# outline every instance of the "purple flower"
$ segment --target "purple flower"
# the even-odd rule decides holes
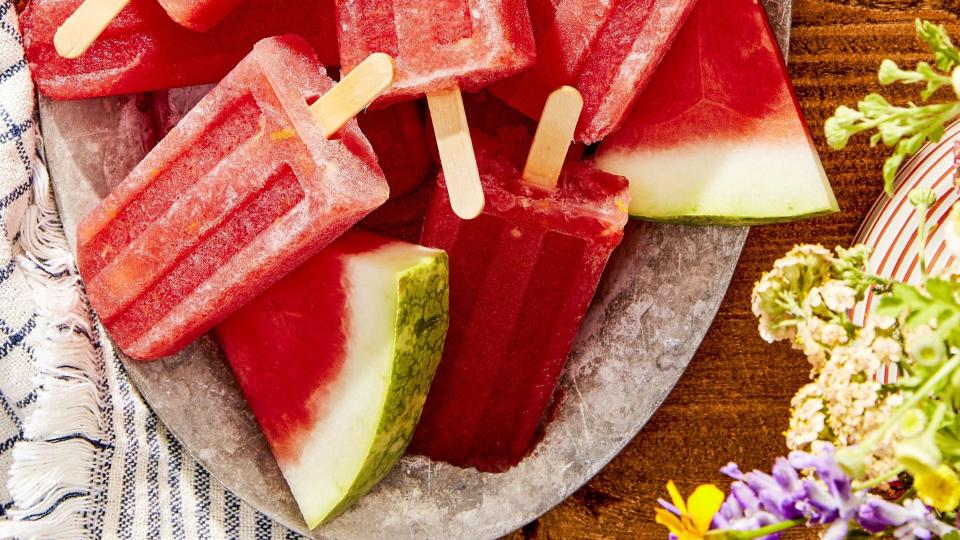
[[[850,478],[845,475],[833,459],[833,447],[828,445],[820,455],[814,455],[802,452],[792,452],[788,459],[780,458],[776,461],[771,474],[755,471],[744,474],[732,463],[721,471],[735,480],[731,487],[731,492],[714,521],[715,527],[739,530],[749,530],[780,522],[803,519],[811,525],[829,525],[824,538],[832,539],[846,537],[848,520],[856,513],[858,502],[853,496]],[[816,478],[802,478],[799,472],[808,469],[815,470]],[[778,534],[766,538],[779,538]]]
[[[872,497],[858,510],[857,521],[868,532],[877,533],[894,526],[893,534],[897,538],[916,538],[922,540],[927,540],[944,536],[955,529],[937,519],[929,508],[917,499],[911,499],[904,501],[901,506],[876,497]]]
[[[816,455],[804,452],[794,451],[789,456],[789,461],[796,471],[813,470],[815,476],[805,478],[801,481],[805,494],[796,504],[811,525],[828,525],[821,538],[828,540],[839,540],[847,536],[850,519],[854,517],[865,496],[863,492],[853,492],[852,481],[842,470],[834,458],[834,449],[832,445],[825,445],[823,451]]]
[[[847,536],[851,522],[855,522],[868,531],[874,533],[892,529],[896,538],[914,538],[925,539],[939,537],[956,529],[938,521],[929,509],[917,500],[906,501],[903,507],[883,500],[864,491],[854,491],[851,478],[843,471],[835,460],[833,446],[826,444],[821,453],[792,452],[787,458],[778,458],[772,470],[772,474],[756,471],[744,474],[735,464],[729,464],[720,471],[735,480],[731,486],[730,493],[713,521],[713,528],[732,530],[755,530],[765,526],[789,521],[802,520],[809,526],[826,527],[821,537],[827,540],[839,540]],[[779,539],[779,533],[764,537],[768,539]],[[812,471],[810,475],[803,475],[803,471]]]

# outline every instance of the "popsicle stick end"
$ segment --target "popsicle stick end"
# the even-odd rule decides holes
[[[548,189],[555,189],[557,184],[584,105],[582,96],[578,90],[569,86],[563,86],[550,94],[545,105],[528,157],[523,173],[524,182]]]
[[[53,40],[55,49],[60,56],[69,59],[75,59],[84,54],[110,24],[128,4],[130,0],[85,0],[63,23],[56,32]]]
[[[460,198],[463,200],[455,200],[451,199],[451,206],[455,214],[461,219],[467,221],[475,219],[482,214],[485,207],[485,197],[478,197]]]
[[[310,107],[314,116],[323,128],[325,136],[330,137],[392,86],[395,74],[394,59],[385,53],[373,53],[341,79],[339,83]]]
[[[54,35],[54,48],[61,57],[69,59],[75,59],[82,55],[91,45],[93,40],[86,40],[76,34],[72,27],[65,26],[61,26]]]
[[[484,209],[485,199],[475,154],[460,89],[454,87],[449,89],[428,94],[427,99],[438,147],[452,209],[457,216],[464,220],[471,220],[479,216]]]

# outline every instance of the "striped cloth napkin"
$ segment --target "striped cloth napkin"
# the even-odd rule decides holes
[[[14,0],[0,0],[0,228],[0,406],[0,538],[170,538],[174,539],[237,538],[275,539],[300,537],[249,507],[215,480],[191,458],[152,413],[129,380],[101,328],[91,316],[59,219],[43,157],[33,90],[23,53]]]

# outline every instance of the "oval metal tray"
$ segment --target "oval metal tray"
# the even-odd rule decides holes
[[[559,404],[538,448],[518,466],[502,474],[486,474],[438,463],[416,456],[406,456],[388,478],[346,514],[312,533],[317,538],[406,538],[495,537],[510,532],[541,515],[588,481],[640,431],[679,379],[711,323],[726,290],[748,232],[743,228],[693,227],[631,223],[622,247],[616,252],[576,342],[561,383]],[[251,505],[297,531],[310,534],[216,344],[205,337],[178,355],[153,363],[124,362],[130,376],[153,409],[188,451],[224,484]],[[142,158],[146,121],[133,98],[121,97],[73,102],[41,101],[41,120],[54,188],[71,245],[76,224]],[[790,1],[769,1],[766,6],[785,50],[789,31]],[[189,89],[182,98],[190,101]]]

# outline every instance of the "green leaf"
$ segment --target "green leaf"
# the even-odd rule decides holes
[[[932,129],[928,132],[927,136],[930,141],[936,142],[940,142],[945,132],[946,127],[942,124],[934,125]]]
[[[832,117],[827,120],[824,126],[824,132],[828,143],[830,147],[836,150],[840,150],[844,148],[848,142],[851,132],[846,128],[838,117],[840,113],[838,108],[838,112]]]
[[[911,328],[922,325],[926,325],[930,324],[934,321],[939,320],[945,313],[949,315],[948,308],[940,304],[930,304],[915,311],[908,316],[905,322],[906,327]]]
[[[888,59],[884,59],[881,64],[878,71],[878,80],[881,85],[887,85],[904,80],[904,76],[905,72],[892,60]]]
[[[857,105],[857,110],[841,106],[825,124],[824,129],[829,145],[836,150],[845,148],[852,136],[862,132],[871,132],[870,143],[873,147],[881,142],[896,149],[883,166],[883,176],[887,193],[891,194],[894,180],[906,157],[913,155],[928,141],[938,141],[944,136],[945,124],[960,116],[960,72],[954,77],[953,70],[960,66],[960,51],[953,44],[944,27],[917,19],[916,24],[917,35],[927,43],[933,53],[935,63],[919,62],[914,70],[904,69],[888,58],[881,62],[878,72],[878,81],[884,85],[899,82],[905,84],[923,84],[920,95],[924,102],[945,86],[955,87],[954,100],[919,107],[912,103],[902,107],[894,106],[879,94],[872,93],[864,97]]]
[[[923,132],[916,134],[908,139],[900,141],[896,152],[902,157],[916,153],[927,140]],[[933,132],[937,131],[937,126],[933,126],[929,128]],[[942,133],[942,126],[940,126],[940,133]]]
[[[906,305],[902,299],[892,295],[881,296],[876,309],[877,314],[887,317],[897,318],[903,312]]]
[[[957,303],[954,293],[954,285],[949,281],[939,278],[928,278],[924,284],[925,289],[931,298],[938,300],[945,303],[960,307]]]
[[[940,25],[936,25],[928,21],[922,21],[918,19],[915,22],[918,34],[921,39],[924,40],[934,53],[936,61],[937,67],[943,71],[948,72],[960,63],[960,52],[953,44],[944,26]]]
[[[858,104],[858,109],[864,116],[874,116],[878,114],[883,114],[887,112],[891,109],[890,103],[882,96],[875,93],[871,93],[864,97]]]
[[[903,154],[897,153],[888,158],[883,165],[883,174],[885,190],[887,194],[892,196],[893,192],[893,188],[896,176],[903,161],[905,156]]]

